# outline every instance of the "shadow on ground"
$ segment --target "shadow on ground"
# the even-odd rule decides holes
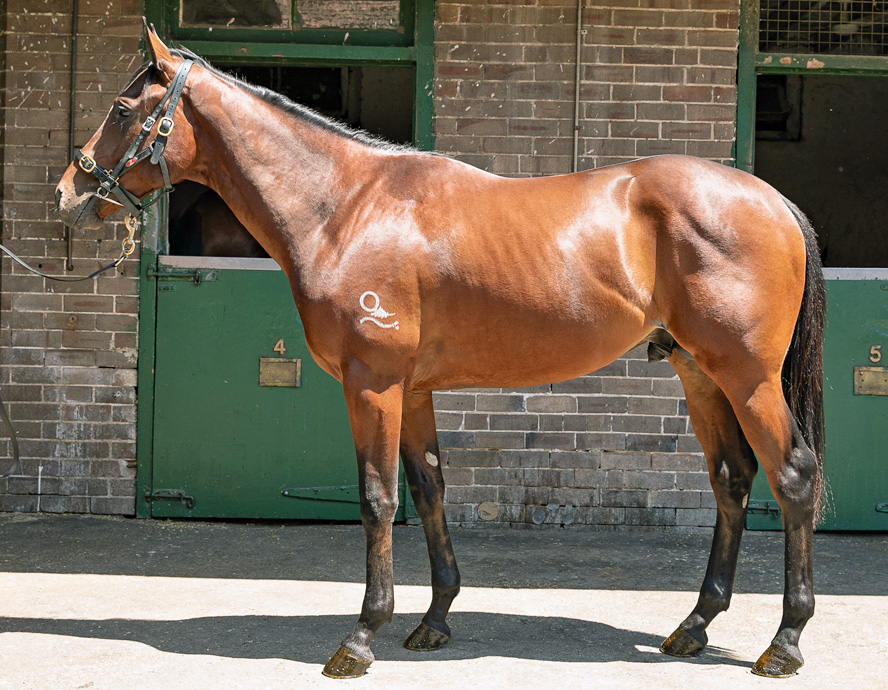
[[[418,621],[419,615],[396,614],[391,624],[384,627],[374,640],[373,648],[377,657],[392,661],[435,661],[472,659],[494,656],[560,662],[690,663],[704,665],[750,665],[754,660],[742,659],[727,650],[709,647],[696,658],[677,660],[655,651],[663,639],[646,633],[616,628],[602,623],[552,616],[523,616],[493,613],[454,612],[448,619],[454,629],[454,638],[440,651],[429,653],[410,652],[400,645]],[[355,616],[256,616],[207,617],[168,621],[120,619],[90,620],[30,618],[0,618],[0,631],[60,635],[92,639],[138,642],[173,654],[203,654],[222,657],[256,659],[283,659],[306,663],[324,664],[335,648],[329,641],[340,639],[353,625]]]

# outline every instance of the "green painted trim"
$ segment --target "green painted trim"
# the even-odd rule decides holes
[[[142,518],[151,517],[151,507],[143,498],[152,485],[153,468],[154,408],[157,281],[148,275],[150,270],[156,269],[161,224],[166,222],[166,199],[161,199],[162,208],[152,207],[143,214],[139,266],[140,275],[139,288],[137,392],[136,453],[137,457],[135,503],[136,516]]]
[[[758,74],[810,74],[882,76],[888,75],[888,57],[876,56],[785,54],[770,54],[756,53],[755,58],[755,69]]]
[[[196,40],[182,39],[181,44],[209,60],[227,60],[292,63],[300,61],[309,61],[316,64],[359,64],[363,63],[386,64],[411,64],[416,61],[416,50],[412,47],[372,47],[364,46],[280,43],[266,43]]]
[[[434,150],[435,141],[434,112],[434,0],[416,0],[416,19],[415,54],[416,58],[414,108],[414,143],[417,148],[426,151]]]
[[[755,60],[758,39],[759,5],[758,0],[745,0],[741,3],[739,29],[738,68],[738,89],[735,150],[735,167],[751,173],[754,167],[755,136],[756,82]]]
[[[163,37],[169,36],[164,0],[143,0],[143,7],[144,15],[149,23],[154,25],[159,34]],[[139,48],[144,48],[141,44]]]

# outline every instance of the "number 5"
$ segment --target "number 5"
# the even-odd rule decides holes
[[[882,345],[871,345],[869,352],[870,353],[869,360],[873,363],[879,363],[882,359]]]

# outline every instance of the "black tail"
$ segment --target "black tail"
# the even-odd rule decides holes
[[[826,310],[825,287],[815,230],[809,221],[796,205],[784,198],[785,203],[793,214],[804,236],[806,251],[806,269],[804,295],[790,347],[783,369],[783,389],[788,404],[800,427],[804,440],[816,457],[818,468],[815,484],[816,497],[815,520],[820,518],[824,494],[822,458],[824,441],[823,422],[823,382],[822,351]]]

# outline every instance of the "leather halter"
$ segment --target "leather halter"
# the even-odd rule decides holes
[[[166,161],[163,156],[164,147],[174,126],[173,116],[180,98],[189,70],[195,61],[187,59],[180,64],[170,86],[158,104],[143,124],[137,137],[114,168],[109,171],[100,167],[93,158],[79,150],[74,154],[79,166],[85,172],[92,174],[101,183],[93,194],[104,201],[118,204],[126,208],[134,218],[161,198],[173,190]],[[164,181],[164,189],[152,199],[145,202],[153,193],[140,198],[120,185],[120,176],[148,157],[152,164],[159,165]],[[166,109],[158,124],[157,135],[152,143],[139,152],[139,149],[158,121],[159,115],[166,104]],[[115,195],[117,201],[109,198],[109,194]]]

